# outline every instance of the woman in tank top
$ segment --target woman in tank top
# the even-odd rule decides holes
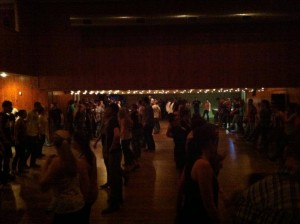
[[[218,132],[216,126],[211,124],[207,123],[194,129],[192,133],[193,137],[189,140],[187,145],[186,162],[182,177],[178,195],[177,208],[177,214],[176,221],[181,224],[186,223],[192,224],[195,223],[219,223],[219,215],[217,206],[218,204],[218,195],[219,187],[217,178],[217,174],[219,170],[216,165],[216,161],[218,157],[217,151],[218,139]]]
[[[70,147],[70,136],[68,132],[64,130],[59,130],[55,132],[55,133],[53,142],[57,152],[57,155],[53,155],[48,158],[43,168],[40,180],[41,189],[44,191],[52,190],[54,199],[53,209],[54,215],[53,223],[84,223],[83,214],[82,210],[85,203],[84,198],[81,192],[79,179],[78,164],[77,160],[72,153]]]

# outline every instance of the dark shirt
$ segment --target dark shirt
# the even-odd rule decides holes
[[[4,143],[5,144],[11,143],[12,141],[13,125],[14,119],[13,115],[9,115],[5,113],[1,112],[0,115],[1,126],[0,141]]]
[[[138,111],[134,111],[132,112],[131,113],[131,119],[133,123],[133,130],[137,130],[141,128],[141,124],[139,120],[139,115]]]
[[[114,129],[116,128],[120,128],[119,125],[118,120],[116,116],[114,116],[109,120],[105,135],[106,137],[106,146],[109,151],[112,152],[115,150],[117,150],[121,149],[121,147],[119,143],[117,146],[113,146],[116,148],[111,148],[112,146],[114,135]]]
[[[191,175],[192,165],[185,167],[185,175],[183,191],[184,200],[183,201],[181,213],[179,215],[179,223],[182,224],[206,223],[205,224],[213,223],[213,220],[211,219],[203,205],[203,203],[199,188],[199,186],[198,182],[192,179]],[[218,193],[219,187],[217,178],[214,176],[212,185],[213,187],[214,200],[216,207],[218,203]]]
[[[150,105],[146,105],[144,109],[143,116],[142,114],[142,119],[143,125],[152,126],[150,127],[154,126],[154,114],[153,109]]]
[[[62,111],[58,108],[53,108],[55,109],[51,109],[49,112],[49,119],[55,124],[60,125],[61,123],[61,117]]]

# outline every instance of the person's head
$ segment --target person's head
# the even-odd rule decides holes
[[[13,111],[12,102],[11,101],[5,100],[4,102],[3,100],[2,106],[3,112],[7,113],[11,113],[12,109]]]
[[[190,110],[187,108],[183,106],[184,107],[180,107],[179,110],[179,115],[181,118],[190,117]]]
[[[117,105],[118,104],[113,103],[109,104],[106,108],[105,113],[105,117],[117,116],[116,115],[118,114],[119,110],[119,106]]]
[[[218,127],[214,125],[209,123],[207,123],[195,128],[193,131],[193,137],[191,141],[192,143],[191,148],[188,148],[188,155],[189,159],[194,160],[198,158],[200,156],[204,154],[208,157],[208,159],[212,158],[216,156],[217,156],[218,140],[219,140],[218,133]]]
[[[194,129],[203,125],[208,122],[198,113],[194,113],[191,120],[192,130],[194,130]]]
[[[150,100],[149,97],[146,96],[142,98],[142,103],[145,104],[150,104]]]
[[[21,117],[19,118],[25,119],[27,116],[27,111],[23,109],[19,110],[16,114],[16,116]]]
[[[34,105],[34,109],[35,111],[39,111],[42,107],[41,103],[39,102],[35,102]]]

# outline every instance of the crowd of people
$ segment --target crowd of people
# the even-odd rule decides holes
[[[31,111],[21,109],[13,114],[13,103],[7,100],[2,103],[2,111],[0,115],[0,160],[1,164],[0,181],[4,184],[14,180],[16,175],[22,176],[30,169],[40,169],[37,159],[43,157],[43,144],[53,144],[56,150],[55,154],[48,156],[41,170],[40,186],[43,191],[51,191],[52,199],[48,209],[54,212],[53,223],[73,222],[89,223],[91,209],[98,196],[98,188],[108,190],[108,203],[106,208],[101,211],[103,215],[118,211],[123,203],[123,188],[129,180],[130,172],[140,168],[139,160],[141,156],[142,149],[149,152],[155,152],[156,146],[153,135],[160,132],[160,121],[163,112],[157,100],[148,97],[144,97],[139,101],[127,108],[119,103],[98,101],[94,103],[83,101],[77,102],[70,100],[67,108],[66,117],[54,102],[47,112],[40,102],[35,102]],[[206,223],[219,223],[220,217],[218,208],[219,192],[218,176],[225,156],[218,153],[219,131],[221,127],[240,135],[247,141],[255,142],[268,151],[272,158],[280,158],[284,163],[284,170],[271,176],[278,179],[283,178],[285,185],[277,184],[273,191],[290,186],[297,191],[288,191],[288,198],[279,193],[276,197],[291,202],[286,203],[275,218],[276,205],[257,205],[263,196],[256,199],[254,193],[263,182],[265,188],[270,181],[264,179],[252,186],[242,195],[237,207],[238,212],[235,217],[235,223],[251,223],[257,214],[261,215],[261,220],[276,220],[277,216],[282,219],[287,217],[292,223],[300,217],[294,212],[299,212],[299,191],[299,145],[299,104],[290,104],[285,115],[276,104],[271,104],[266,100],[262,100],[258,110],[250,98],[245,106],[241,99],[217,99],[219,107],[215,114],[214,122],[210,122],[209,115],[212,107],[207,99],[203,106],[203,115],[198,107],[202,105],[199,100],[195,100],[193,112],[187,100],[178,100],[166,103],[165,108],[168,120],[168,126],[166,136],[173,139],[174,145],[174,160],[176,167],[182,175],[178,192],[176,216],[176,223],[196,223],[200,220]],[[97,149],[99,140],[102,146],[102,153],[106,170],[107,181],[99,186],[97,180],[97,165],[95,156],[92,148]],[[15,155],[12,161],[12,145],[15,149]],[[253,206],[251,200],[255,201],[257,208]],[[264,212],[272,207],[270,214]],[[265,194],[273,187],[267,187]]]
[[[300,132],[299,105],[293,103],[289,104],[286,113],[280,111],[277,104],[270,104],[268,100],[262,99],[259,110],[255,107],[252,99],[248,99],[248,104],[245,108],[241,99],[236,99],[232,102],[228,99],[217,99],[219,103],[219,108],[216,114],[216,126],[206,121],[197,109],[192,115],[186,101],[178,101],[173,107],[169,117],[169,124],[167,132],[167,136],[174,139],[174,160],[176,164],[176,168],[182,171],[182,176],[180,184],[177,202],[176,223],[220,223],[220,216],[218,206],[219,193],[218,174],[222,166],[222,162],[225,156],[217,153],[218,141],[218,132],[220,128],[232,131],[245,139],[253,139],[254,146],[261,144],[261,148],[267,152],[271,159],[278,158],[280,166],[279,171],[270,175],[252,179],[249,188],[239,195],[238,199],[226,200],[227,206],[236,206],[232,220],[233,223],[299,223],[300,184],[299,180],[300,168],[300,150],[299,146]]]

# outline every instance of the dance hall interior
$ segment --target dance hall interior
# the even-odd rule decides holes
[[[226,0],[142,0],[0,0],[0,101],[2,106],[0,115],[0,223],[7,224],[89,223],[118,224],[268,223],[300,223],[300,216],[300,143],[300,2],[296,0]],[[69,169],[67,164],[72,162],[74,166]]]

